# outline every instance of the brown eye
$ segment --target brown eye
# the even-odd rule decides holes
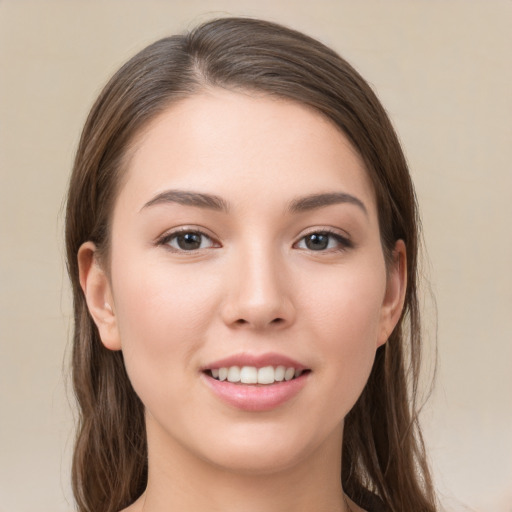
[[[322,231],[311,233],[303,237],[297,244],[297,248],[309,250],[311,251],[342,250],[352,247],[352,243],[346,238],[336,233]]]
[[[320,233],[313,233],[313,234],[306,236],[304,239],[306,247],[311,250],[324,250],[328,248],[329,244],[329,240],[330,236],[326,234]]]
[[[163,243],[178,251],[193,251],[201,249],[209,248],[214,246],[212,239],[203,233],[196,231],[185,231],[177,233],[171,234],[163,240]]]

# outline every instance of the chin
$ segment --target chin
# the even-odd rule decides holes
[[[281,447],[267,447],[263,449],[259,447],[252,449],[249,447],[237,449],[233,448],[221,454],[212,454],[209,462],[213,465],[226,471],[241,475],[261,476],[265,476],[274,474],[289,470],[298,465],[306,458],[305,454],[298,452],[296,447],[292,447],[288,450]]]
[[[278,426],[274,424],[273,428],[269,426],[261,427],[245,425],[238,434],[234,433],[210,442],[209,449],[204,451],[202,458],[216,467],[242,475],[264,476],[290,470],[310,463],[311,459],[317,455],[332,454],[333,440],[335,446],[339,446],[339,460],[341,456],[341,449],[342,427],[336,428],[333,433],[304,431],[293,432],[293,430],[282,425]]]

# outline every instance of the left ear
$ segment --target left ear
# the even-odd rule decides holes
[[[387,272],[387,279],[385,295],[381,310],[381,318],[377,347],[385,343],[391,334],[399,320],[404,306],[405,296],[407,284],[407,257],[405,244],[403,240],[398,240],[395,245],[392,255],[392,261]]]

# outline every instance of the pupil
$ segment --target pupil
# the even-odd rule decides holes
[[[323,234],[310,234],[306,239],[306,245],[309,249],[314,250],[321,250],[327,248],[328,244],[328,236]]]
[[[177,240],[180,248],[184,250],[191,250],[200,248],[201,242],[201,235],[196,233],[185,233],[187,234],[180,235]]]

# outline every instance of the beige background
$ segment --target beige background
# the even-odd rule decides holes
[[[449,511],[512,512],[512,199],[512,29],[512,1],[411,1],[404,2],[320,0],[256,1],[82,1],[0,1],[0,307],[0,512],[68,512],[73,509],[69,486],[69,462],[72,437],[72,417],[66,391],[70,304],[63,259],[62,236],[62,204],[73,154],[85,115],[105,80],[127,57],[156,38],[183,30],[212,15],[242,14],[266,17],[302,29],[338,49],[374,85],[396,125],[410,161],[422,210],[429,261],[426,265],[437,300],[438,314],[439,370],[436,390],[423,415],[436,481]],[[430,338],[435,337],[435,324],[430,315]]]

